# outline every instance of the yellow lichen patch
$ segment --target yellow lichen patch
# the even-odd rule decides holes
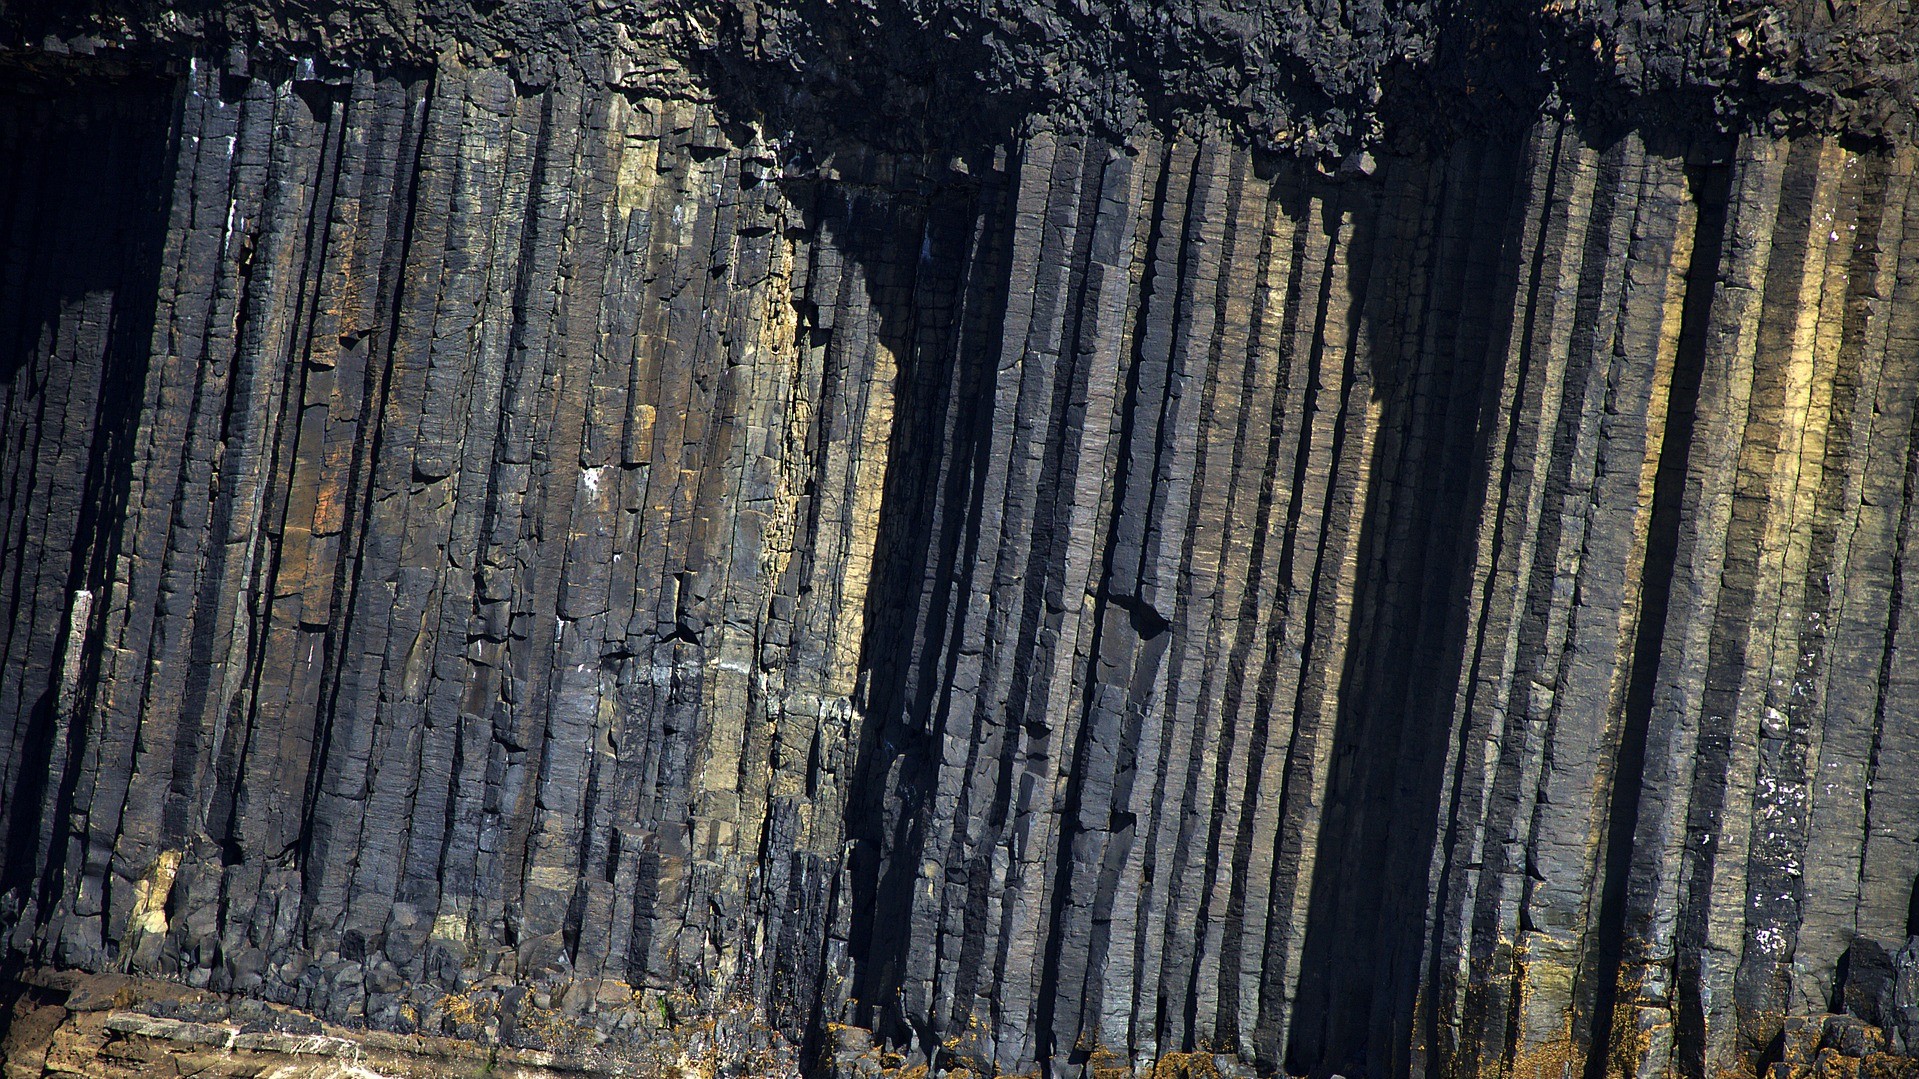
[[[1220,1079],[1221,1074],[1212,1053],[1203,1051],[1189,1052],[1175,1052],[1162,1055],[1154,1060],[1150,1074],[1151,1079]]]
[[[1091,1079],[1133,1079],[1133,1071],[1128,1060],[1123,1056],[1104,1046],[1095,1048],[1090,1055],[1086,1069]]]
[[[1860,1060],[1857,1074],[1860,1079],[1912,1079],[1919,1074],[1919,1064],[1912,1057],[1888,1053],[1870,1053]]]
[[[442,912],[435,917],[431,934],[432,938],[446,941],[466,943],[469,928],[468,919],[464,914],[451,912]]]
[[[1859,1079],[1862,1061],[1858,1058],[1844,1055],[1832,1049],[1821,1051],[1813,1068],[1816,1079]]]
[[[1534,946],[1537,935],[1522,933],[1516,948],[1516,1013],[1524,1019],[1557,1015],[1556,1026],[1524,1024],[1512,1047],[1511,1079],[1570,1079],[1583,1067],[1583,1054],[1577,1049],[1572,1031],[1573,1015],[1551,1003],[1541,1006],[1541,994],[1554,1003],[1572,998],[1573,970],[1569,964],[1541,957]]]
[[[1622,978],[1618,1004],[1615,1008],[1611,1040],[1608,1050],[1608,1075],[1628,1079],[1665,1070],[1663,1062],[1654,1063],[1655,1048],[1661,1034],[1669,1034],[1671,1025],[1663,1008],[1642,1007],[1637,1003],[1638,981],[1634,978],[1630,983]]]
[[[616,188],[616,204],[623,220],[632,211],[646,208],[658,176],[658,139],[655,127],[657,114],[639,109],[628,97],[616,95],[612,100],[614,129],[623,132],[617,145],[619,155]]]
[[[1571,1079],[1582,1062],[1569,1032],[1564,1037],[1555,1039],[1539,1046],[1519,1049],[1514,1056],[1512,1066],[1512,1079]]]
[[[446,1019],[450,1022],[462,1026],[482,1024],[491,1012],[490,1003],[477,1003],[470,997],[465,994],[450,994],[440,999],[439,1003]]]
[[[166,902],[182,859],[182,852],[178,850],[163,850],[145,872],[134,884],[133,902],[128,925],[130,936],[134,942],[146,934],[164,934],[168,927],[165,909]]]
[[[577,1055],[588,1051],[594,1047],[594,1029],[577,1018],[556,1010],[529,1005],[523,1008],[518,1016],[521,1030],[537,1037],[547,1050]]]

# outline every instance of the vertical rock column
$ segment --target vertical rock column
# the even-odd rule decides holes
[[[140,420],[134,399],[147,367],[170,153],[167,84],[150,73],[87,69],[50,62],[40,69],[8,69],[0,85],[0,240],[0,575],[0,793],[0,920],[32,926],[45,911],[53,881],[46,853],[62,836],[68,784],[74,779],[74,723],[93,705],[101,656],[87,645],[113,553],[122,543],[114,529],[128,497],[127,473]]]
[[[1732,167],[1726,240],[1705,335],[1693,442],[1675,548],[1673,604],[1666,618],[1624,909],[1629,947],[1614,1032],[1616,1062],[1628,1070],[1705,1072],[1765,1052],[1789,1014],[1821,1011],[1840,1001],[1839,960],[1849,950],[1897,950],[1914,930],[1908,911],[1918,862],[1899,824],[1914,794],[1910,774],[1897,770],[1905,727],[1897,697],[1907,663],[1900,649],[1904,504],[1908,503],[1912,388],[1899,367],[1912,305],[1898,302],[1912,252],[1905,231],[1909,156],[1861,157],[1823,139],[1749,143]]]
[[[0,144],[35,163],[0,176],[0,404],[4,907],[12,952],[32,960],[159,974],[391,1027],[549,1045],[555,1012],[601,1031],[737,1005],[795,1039],[849,1021],[923,1056],[1012,1073],[1239,1061],[1298,1074],[1710,1075],[1762,1066],[1791,1018],[1841,1006],[1886,1024],[1891,957],[1913,936],[1919,790],[1907,580],[1918,332],[1909,152],[1860,155],[1829,139],[1596,145],[1557,123],[1331,177],[1218,136],[1144,136],[1126,146],[1035,125],[1028,138],[924,158],[763,134],[718,100],[515,79],[449,62],[429,74],[320,79],[190,64],[178,84],[102,83],[58,109],[21,79],[0,106]],[[113,197],[124,185],[166,193],[150,206]]]
[[[781,984],[796,1029],[815,999],[857,719],[853,703],[898,379],[919,322],[951,309],[947,271],[925,255],[929,213],[965,220],[973,186],[855,150],[796,177],[752,133],[723,129],[710,106],[562,86],[530,91],[498,71],[444,67],[425,80],[362,74],[340,83],[251,75],[194,64],[182,84],[151,353],[121,413],[78,400],[56,451],[8,442],[23,486],[77,483],[87,469],[52,467],[123,427],[124,506],[111,519],[47,540],[101,578],[95,602],[68,619],[66,576],[26,592],[54,615],[11,620],[38,635],[13,663],[46,682],[45,699],[9,711],[74,759],[46,763],[25,734],[9,741],[8,821],[23,850],[59,837],[9,894],[30,904],[15,946],[44,960],[162,973],[383,1023],[478,1031],[446,995],[534,982],[632,1009],[639,988],[760,999]],[[61,394],[102,380],[98,343],[57,363]],[[55,683],[60,648],[96,680],[70,709]],[[51,548],[8,572],[67,571]],[[21,220],[48,183],[9,195]],[[104,309],[71,322],[104,329]],[[8,400],[28,407],[24,374]]]
[[[1761,1064],[1787,1019],[1881,993],[1845,969],[1880,971],[1908,936],[1914,865],[1898,708],[1910,380],[1900,373],[1907,155],[1861,156],[1828,141],[1751,140],[1678,152],[1628,137],[1599,148],[1550,123],[1517,140],[1465,143],[1432,160],[1386,159],[1376,177],[1327,178],[1211,140],[1126,148],[1044,133],[1021,145],[1010,173],[1006,301],[997,348],[965,362],[976,398],[950,413],[937,495],[910,506],[909,651],[873,639],[868,738],[853,813],[853,1017],[899,1041],[1015,1072],[1045,1061],[1058,1071],[1217,1052],[1292,1071],[1558,1075],[1569,1069],[1704,1075]]]

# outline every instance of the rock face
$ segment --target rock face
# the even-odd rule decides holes
[[[93,1079],[138,1079],[159,1072],[222,1079],[441,1079],[451,1076],[552,1079],[583,1074],[641,1079],[692,1074],[792,1077],[793,1053],[743,1009],[683,1028],[655,1021],[635,1022],[632,1033],[616,1040],[561,1013],[535,1005],[519,1009],[516,1017],[534,1025],[553,1049],[531,1050],[461,1039],[334,1026],[292,1008],[116,974],[65,972],[41,974],[9,986],[10,1021],[0,1044],[0,1068],[8,1079],[39,1079],[44,1076],[84,1076]],[[478,1007],[473,999],[451,996],[455,1010]]]
[[[431,16],[394,4],[390,54],[345,45],[302,62],[284,21],[264,52],[219,45],[245,5],[183,7],[175,39],[127,15],[135,45],[74,36],[80,15],[14,11],[11,30],[65,32],[0,64],[0,930],[23,996],[8,1079],[175,1064],[235,1075],[306,1067],[272,1039],[206,1055],[267,1001],[363,1031],[405,1072],[416,1033],[550,1053],[523,1066],[620,1070],[697,1026],[745,1040],[719,1070],[869,1074],[892,1067],[1058,1075],[1841,1076],[1919,1073],[1919,629],[1905,610],[1919,489],[1919,153],[1898,124],[1904,23],[1877,9],[1714,23],[1675,42],[1759,24],[1798,52],[1853,41],[1856,57],[1765,95],[1687,81],[1713,109],[1656,100],[1657,80],[1510,126],[1514,101],[1396,139],[1392,122],[1465,61],[1436,59],[1375,94],[1354,61],[1354,105],[1241,68],[1288,107],[1164,120],[1208,69],[1145,53],[1112,108],[1047,113],[1044,79],[886,139],[887,111],[822,126],[892,55],[829,93],[816,55],[844,13],[801,24],[809,8],[731,8],[705,66],[644,43],[674,26],[523,4],[513,33],[575,33],[571,68],[507,35],[419,61]],[[51,967],[125,972],[174,985],[86,1009]],[[1512,12],[1384,12],[1404,41]],[[895,89],[952,108],[965,84],[943,76]],[[1646,36],[1678,19],[1566,11]],[[1331,161],[1274,152],[1311,116],[1296,146],[1354,148]],[[763,100],[741,96],[745,73],[788,61]],[[1845,78],[1873,85],[1829,108],[1803,104]]]

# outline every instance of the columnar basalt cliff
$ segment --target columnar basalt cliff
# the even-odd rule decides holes
[[[357,1074],[679,1073],[1424,1076],[1540,1078],[1919,1075],[1919,622],[1908,611],[1919,487],[1919,216],[1909,16],[1884,9],[1365,8],[947,5],[671,7],[548,2],[445,12],[404,4],[121,4],[1,13],[0,366],[0,927],[14,1001],[5,1075],[334,1075],[316,1062],[355,1045]]]

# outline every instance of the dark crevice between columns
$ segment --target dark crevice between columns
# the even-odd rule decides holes
[[[1520,299],[1526,255],[1518,248],[1521,208],[1529,205],[1524,155],[1493,149],[1471,167],[1476,194],[1457,210],[1468,217],[1441,226],[1442,235],[1457,235],[1459,244],[1431,257],[1436,289],[1416,298],[1428,322],[1444,320],[1455,332],[1376,350],[1369,358],[1379,410],[1375,428],[1440,447],[1430,452],[1375,456],[1351,544],[1379,555],[1352,582],[1353,618],[1343,661],[1337,714],[1319,737],[1333,739],[1285,1063],[1288,1073],[1380,1078],[1411,1073],[1401,1021],[1415,1012],[1421,990],[1418,959],[1433,857],[1446,837],[1440,829],[1448,756],[1446,741],[1467,645],[1465,591],[1487,491],[1494,433],[1490,404],[1500,392],[1503,340],[1492,332]],[[1318,552],[1299,552],[1316,561],[1305,619],[1318,635],[1338,555],[1330,530]],[[1408,388],[1425,381],[1422,357],[1431,354],[1448,379],[1428,412]],[[1356,271],[1370,263],[1377,225],[1356,216],[1351,263]],[[1393,329],[1364,307],[1360,283],[1353,326],[1386,341]],[[1413,544],[1391,542],[1401,527],[1421,538]],[[1342,423],[1333,439],[1349,437]]]
[[[1163,416],[1165,383],[1173,377],[1162,371],[1157,386],[1147,383],[1147,334],[1143,325],[1137,327],[1126,357],[1109,463],[1113,496],[1107,517],[1089,654],[1096,657],[1094,675],[1085,678],[1078,704],[1084,719],[1069,753],[1071,762],[1056,848],[1057,858],[1042,957],[1036,1056],[1043,1067],[1084,1067],[1090,1059],[1090,1045],[1078,1044],[1076,1029],[1063,1041],[1056,1027],[1063,943],[1060,932],[1073,886],[1073,845],[1084,803],[1084,776],[1099,715],[1098,700],[1103,678],[1125,686],[1125,695],[1136,699],[1141,670],[1150,671],[1165,659],[1169,622],[1141,596],[1138,580],[1145,557],[1140,535],[1129,532],[1122,508],[1130,490],[1141,484],[1151,490],[1153,449],[1140,449],[1147,438],[1157,440],[1158,423],[1152,416]],[[1197,174],[1197,154],[1182,175],[1170,156],[1155,178],[1136,319],[1167,318],[1165,307],[1176,310],[1188,273],[1188,232],[1196,227],[1191,189]],[[1164,212],[1175,184],[1189,187],[1180,223],[1174,232]],[[1176,244],[1170,281],[1163,281],[1158,253],[1166,242]],[[1131,670],[1113,661],[1127,652],[1127,643],[1134,645]],[[1137,733],[1130,722],[1124,739],[1137,750]],[[1137,475],[1143,455],[1146,475]],[[1155,1029],[1165,1031],[1163,1014]]]
[[[921,303],[940,313],[917,328],[912,349],[902,353],[896,406],[867,598],[859,691],[864,715],[844,808],[845,845],[820,948],[821,970],[845,966],[845,984],[829,989],[824,978],[807,1010],[801,1058],[819,1067],[829,1024],[844,1021],[871,1028],[892,1044],[914,1044],[924,1036],[900,1006],[904,956],[913,948],[915,879],[934,819],[940,737],[954,703],[952,686],[979,542],[977,515],[984,497],[996,410],[991,394],[1013,257],[1010,232],[1016,209],[1017,164],[978,170],[981,178],[930,193],[925,228],[907,240],[921,247]],[[878,234],[850,242],[843,254],[852,260],[878,260],[891,237]]]
[[[1603,1079],[1608,1074],[1616,1008],[1620,1008],[1620,981],[1626,932],[1628,882],[1631,875],[1649,731],[1669,606],[1706,350],[1706,332],[1720,269],[1732,176],[1728,164],[1688,165],[1688,191],[1698,210],[1691,258],[1686,274],[1680,333],[1676,346],[1642,574],[1641,608],[1637,624],[1620,742],[1616,753],[1601,876],[1600,911],[1594,960],[1598,982],[1584,1079]],[[1687,1032],[1681,1029],[1682,1055]]]

